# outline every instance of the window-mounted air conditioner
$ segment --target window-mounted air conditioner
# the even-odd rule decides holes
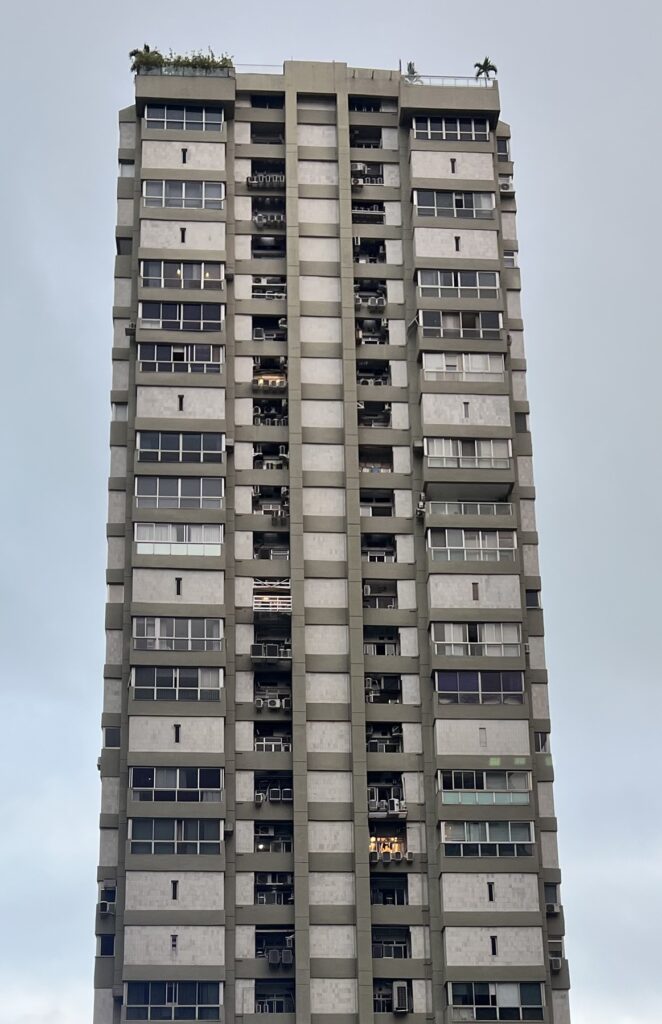
[[[547,915],[552,916],[560,914],[560,904],[556,903],[546,903],[545,908]]]
[[[555,973],[561,971],[562,967],[562,957],[550,957],[550,970]]]
[[[392,988],[392,1005],[394,1013],[406,1013],[410,1010],[408,989],[406,981],[394,981]]]

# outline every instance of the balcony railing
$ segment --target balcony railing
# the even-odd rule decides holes
[[[419,75],[418,74],[411,76],[403,75],[406,85],[421,85],[451,87],[490,88],[496,86],[496,79],[491,79],[456,76],[449,76]]]
[[[494,382],[500,382],[505,380],[505,371],[459,371],[428,369],[423,369],[423,378],[427,381],[448,381],[485,382],[489,383]]]
[[[292,596],[269,594],[253,594],[253,611],[283,612],[292,612]]]
[[[259,752],[291,752],[292,748],[292,743],[291,739],[284,737],[256,737],[254,740],[254,751]]]
[[[260,642],[251,644],[251,657],[255,659],[276,660],[290,660],[292,657],[292,650],[289,641],[287,643],[271,642]]]
[[[522,645],[518,643],[500,642],[433,642],[433,650],[436,655],[451,657],[520,657]]]
[[[222,77],[224,78],[235,77],[235,67],[207,68],[203,68],[186,66],[166,65],[153,67],[139,67],[136,72],[137,75],[177,76],[194,77]]]
[[[509,457],[479,456],[439,456],[427,455],[426,460],[429,468],[449,468],[472,469],[509,469],[511,465],[511,460]]]
[[[451,502],[429,501],[426,506],[426,511],[431,515],[456,515],[479,516],[511,516],[513,512],[513,504],[506,502]]]
[[[363,549],[361,553],[361,557],[363,561],[372,562],[395,563],[396,559],[396,552],[390,549],[385,549],[371,548],[369,549]]]
[[[502,561],[515,561],[515,548],[451,548],[431,547],[427,550],[432,560],[452,562],[473,561],[497,562]]]

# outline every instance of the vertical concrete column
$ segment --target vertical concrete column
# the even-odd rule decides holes
[[[358,1016],[361,1021],[372,1019],[373,1001],[370,884],[365,725],[362,574],[360,522],[360,480],[358,454],[356,351],[354,308],[354,276],[348,97],[348,81],[345,75],[337,81],[337,135],[339,179],[340,264],[341,284],[346,503],[350,666],[350,699],[354,817],[354,865],[356,888],[356,920],[358,995]]]
[[[297,97],[295,78],[286,73],[285,112],[285,140],[287,267],[288,374],[289,451],[290,491],[290,551],[292,607],[292,732],[294,801],[293,806],[293,837],[294,843],[296,1020],[302,1024],[309,1024],[310,1016],[309,891],[308,866],[307,755],[305,664],[304,562],[303,543],[303,487],[302,454],[299,279],[299,255]]]

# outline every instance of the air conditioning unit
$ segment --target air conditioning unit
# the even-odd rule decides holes
[[[391,813],[399,813],[400,809],[400,800],[397,798],[390,798],[388,801],[388,811]]]
[[[264,341],[265,339],[265,332],[264,328],[257,327],[253,329],[253,340],[257,340]]]
[[[375,702],[376,695],[375,691],[367,691],[365,697],[366,695],[366,702]]]
[[[351,162],[350,169],[352,174],[365,174],[367,171],[367,164],[360,162]]]
[[[278,657],[279,648],[277,644],[271,643],[267,643],[263,645],[264,647],[264,652],[267,657]]]
[[[370,596],[371,594],[371,586],[368,584],[364,584],[363,587],[363,595],[366,596]]]
[[[282,791],[280,787],[270,787],[268,791],[268,799],[270,802],[274,802],[278,803],[282,801]]]
[[[562,968],[562,957],[550,957],[550,970],[555,973],[558,973]]]
[[[282,788],[282,802],[293,802],[293,788]]]
[[[500,182],[500,192],[509,192],[513,190],[513,186],[512,182],[502,181],[504,182]]]
[[[267,701],[267,707],[272,710],[279,709],[281,708],[281,702],[280,698],[269,698]]]
[[[369,851],[369,863],[378,863],[380,859],[380,855],[378,851],[372,850],[374,851]]]
[[[405,854],[405,858],[406,862],[411,863],[412,863],[414,859],[414,855],[412,851],[407,851]]]
[[[254,705],[257,710],[261,710],[263,708],[264,704],[264,700],[261,698],[256,698],[254,701]]]
[[[364,182],[364,178],[352,176],[351,179],[351,185],[354,186],[363,186]]]
[[[284,710],[291,710],[292,704],[290,697],[281,698],[281,705]]]
[[[265,798],[264,794],[257,791],[254,795],[254,805],[259,806],[264,802]]]
[[[391,852],[387,850],[385,850],[382,854],[382,860],[384,864],[390,864],[391,860]]]
[[[269,966],[276,966],[280,965],[281,961],[281,951],[278,949],[269,949],[267,958]]]
[[[401,862],[403,858],[403,855],[401,851],[394,851],[392,854],[392,858],[394,862]]]
[[[294,951],[290,948],[286,948],[281,951],[281,964],[284,966],[292,966],[294,961]]]
[[[408,988],[406,981],[394,981],[392,988],[392,1001],[393,1013],[407,1013],[410,1009]]]
[[[99,913],[102,915],[106,915],[115,913],[115,904],[108,901],[100,901],[98,905]]]
[[[545,908],[546,914],[550,916],[554,916],[559,914],[561,909],[560,904],[556,903],[546,903]]]
[[[368,799],[368,812],[377,812],[379,808],[379,804],[378,800],[374,799]]]

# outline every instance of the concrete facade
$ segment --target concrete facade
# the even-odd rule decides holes
[[[517,251],[515,190],[497,84],[457,80],[410,81],[398,72],[286,61],[281,73],[140,74],[134,104],[121,111],[113,328],[106,628],[94,1024],[119,1024],[132,1019],[207,1019],[250,1024],[268,1013],[280,1024],[387,1024],[401,1015],[450,1024],[447,984],[457,981],[538,985],[546,1024],[569,1024],[567,963],[555,955],[563,930],[531,442]],[[153,205],[146,182],[181,188],[186,201]],[[134,542],[134,523],[152,531],[151,554]],[[422,271],[438,272],[439,289],[417,284]],[[208,1001],[190,1014],[190,992]],[[142,303],[163,303],[155,316]]]

